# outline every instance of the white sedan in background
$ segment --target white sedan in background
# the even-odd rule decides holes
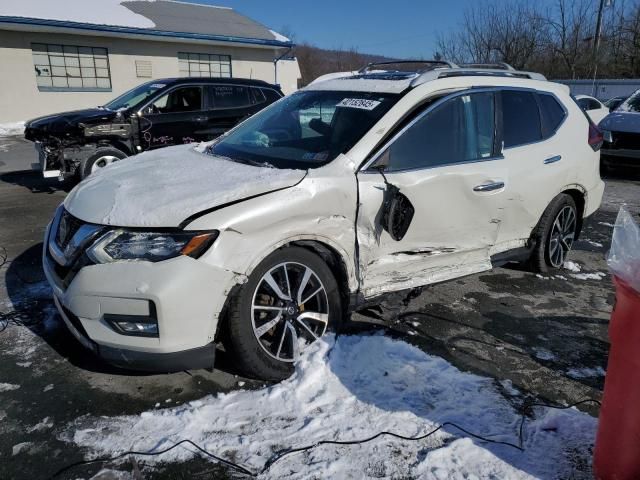
[[[608,108],[601,102],[595,98],[590,96],[584,95],[576,95],[576,100],[578,104],[588,115],[591,119],[596,125],[606,117],[610,113]]]

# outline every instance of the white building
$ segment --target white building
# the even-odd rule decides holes
[[[295,91],[300,73],[297,61],[287,55],[293,45],[290,40],[259,23],[228,8],[165,0],[148,1],[144,0],[13,0],[0,3],[0,123],[20,121],[47,114],[100,105],[141,83],[157,78],[188,76],[243,77],[280,84],[285,94]]]

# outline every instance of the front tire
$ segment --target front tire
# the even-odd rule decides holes
[[[328,332],[334,329],[342,317],[342,308],[339,287],[328,265],[317,255],[301,247],[291,247],[278,250],[270,255],[254,269],[247,282],[235,291],[230,299],[227,320],[227,333],[225,346],[230,349],[240,369],[249,376],[267,380],[277,381],[288,377],[293,371],[293,363],[304,349]]]
[[[100,147],[91,155],[82,162],[79,167],[80,179],[83,180],[89,176],[92,173],[108,166],[114,162],[126,158],[127,154],[113,147]]]
[[[560,194],[554,198],[545,211],[533,235],[534,250],[530,261],[533,271],[544,273],[552,269],[557,269],[562,267],[578,235],[579,220],[576,204],[572,197],[566,194]]]

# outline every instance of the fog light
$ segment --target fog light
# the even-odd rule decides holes
[[[136,335],[151,336],[157,336],[158,332],[157,324],[153,323],[127,322],[120,321],[118,322],[113,322],[120,329],[128,334]]]
[[[155,304],[149,300],[149,316],[139,315],[130,315],[108,314],[104,314],[104,320],[113,330],[122,335],[148,337],[159,337],[159,332]]]

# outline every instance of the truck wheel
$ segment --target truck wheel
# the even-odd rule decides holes
[[[79,171],[81,180],[86,178],[92,173],[105,167],[116,161],[126,158],[127,154],[113,147],[100,147],[80,164]]]
[[[233,354],[238,366],[249,376],[267,380],[281,380],[293,373],[293,364],[301,352],[337,325],[342,317],[342,308],[338,285],[328,265],[317,255],[301,247],[289,247],[274,252],[259,264],[250,275],[248,281],[231,295],[227,319],[227,346]]]
[[[579,222],[577,208],[575,202],[571,196],[566,194],[560,194],[554,198],[545,211],[532,237],[534,244],[534,250],[530,260],[531,267],[534,271],[544,273],[551,269],[562,267],[579,233],[578,229]]]

